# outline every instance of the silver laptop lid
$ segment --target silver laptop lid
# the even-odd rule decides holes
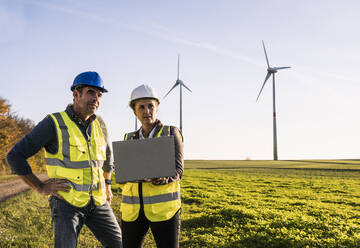
[[[164,136],[156,138],[141,139],[113,142],[115,173],[116,182],[121,183],[154,178],[174,176],[176,175],[175,159],[175,145],[173,136]]]

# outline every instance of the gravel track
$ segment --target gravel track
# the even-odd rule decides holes
[[[21,180],[23,179],[17,178],[19,179],[14,179],[6,182],[0,183],[0,202],[2,202],[6,200],[11,197],[15,196],[29,190],[30,188],[26,183]],[[37,176],[40,180],[44,181],[48,179],[47,173],[42,173],[44,174],[38,174]]]

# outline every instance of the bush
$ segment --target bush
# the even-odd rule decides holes
[[[8,101],[0,97],[0,174],[10,174],[10,169],[7,165],[5,159],[7,154],[14,145],[29,132],[30,132],[34,125],[33,121],[29,119],[23,118],[11,112],[11,106]],[[44,152],[40,152],[28,160],[33,170],[36,172],[45,171],[44,156]]]

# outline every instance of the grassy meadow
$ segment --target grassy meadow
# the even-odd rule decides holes
[[[182,183],[182,229],[180,247],[322,247],[360,247],[360,160],[343,160],[327,161],[323,160],[307,161],[203,161],[186,161],[185,166],[186,170]],[[50,213],[46,197],[30,191],[0,204],[0,247],[52,247],[52,233]],[[101,247],[87,228],[83,228],[79,240],[79,247]],[[116,215],[120,217],[121,192],[118,186],[114,184],[113,191],[115,196],[112,205]],[[152,237],[148,235],[145,247],[155,247]]]

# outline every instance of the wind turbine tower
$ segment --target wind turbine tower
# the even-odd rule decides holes
[[[290,68],[292,68],[288,66],[286,67],[270,67],[270,66],[266,50],[264,43],[264,41],[262,41],[262,43],[268,68],[267,69],[267,74],[265,78],[264,82],[258,95],[256,101],[257,101],[268,79],[272,76],[273,86],[273,154],[274,160],[278,160],[277,145],[277,137],[276,118],[276,114],[275,95],[275,74],[278,70]]]
[[[180,54],[178,54],[178,58],[177,73],[177,79],[175,83],[171,89],[169,91],[164,97],[163,99],[165,99],[168,94],[175,88],[178,86],[179,86],[180,90],[180,130],[182,133],[182,87],[186,88],[188,91],[192,92],[179,78],[179,74],[180,58]]]

